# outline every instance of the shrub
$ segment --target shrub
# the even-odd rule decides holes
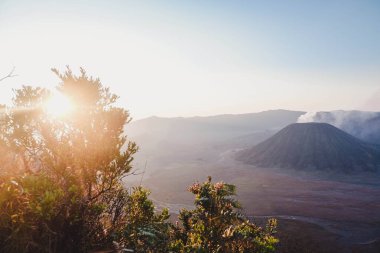
[[[172,245],[174,250],[181,252],[273,252],[277,240],[273,235],[275,232],[276,220],[270,219],[265,229],[255,225],[243,217],[239,211],[241,205],[231,196],[235,195],[235,186],[222,182],[212,183],[210,178],[202,184],[196,183],[189,187],[189,191],[195,195],[195,209],[190,211],[185,209],[181,210],[179,217],[182,224],[176,228],[176,239]]]

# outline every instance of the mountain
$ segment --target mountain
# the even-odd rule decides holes
[[[287,125],[295,122],[304,112],[281,110],[273,110],[256,113],[238,114],[234,115],[230,114],[201,117],[192,117],[186,118],[180,117],[172,118],[152,117],[134,121],[127,125],[125,131],[130,139],[134,141],[139,145],[140,149],[138,153],[135,157],[135,163],[139,166],[144,167],[145,162],[148,161],[149,170],[152,171],[159,167],[168,167],[172,164],[194,161],[215,160],[218,155],[227,150],[238,148],[247,148],[268,138]]]
[[[237,153],[237,159],[253,165],[264,167],[293,168],[295,169],[326,170],[344,172],[377,171],[380,167],[380,149],[376,146],[367,143],[327,123],[296,123],[288,126],[278,132],[277,134],[249,149],[243,150]]]
[[[304,112],[281,110],[272,110],[258,113],[236,114],[228,114],[204,117],[176,118],[168,118],[152,117],[140,120],[134,121],[127,125],[125,131],[132,140],[136,141],[143,150],[151,150],[155,153],[169,149],[173,149],[178,152],[183,147],[195,149],[202,145],[206,145],[209,147],[220,145],[228,146],[230,142],[234,146],[240,143],[239,139],[248,139],[256,144],[269,137],[275,132],[289,124],[297,122],[297,120]]]
[[[279,110],[272,110],[257,113],[237,114],[236,115],[230,114],[212,116],[181,118],[183,117],[171,118],[152,117],[140,120],[134,121],[127,125],[126,132],[129,136],[135,139],[140,139],[145,142],[145,139],[159,141],[163,140],[178,143],[190,143],[197,142],[206,143],[218,142],[237,137],[244,136],[260,132],[277,131],[287,125],[296,122],[299,117],[306,112]]]
[[[243,133],[250,133],[254,131],[262,131],[264,130],[281,128],[288,124],[296,122],[299,117],[306,113],[304,112],[283,110],[271,110],[257,113],[237,114],[227,114],[211,116],[197,117],[177,117],[173,118],[151,117],[144,119],[130,122],[132,123],[127,126],[128,133],[134,135],[134,136],[143,134],[147,132],[158,133],[172,134],[179,131],[184,138],[187,137],[185,133],[190,134],[196,133],[199,134],[209,133],[217,134],[221,132],[224,134],[227,132],[240,134]]]

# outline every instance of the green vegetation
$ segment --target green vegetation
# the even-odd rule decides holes
[[[124,187],[123,178],[133,172],[131,163],[138,148],[135,143],[127,141],[123,129],[130,119],[128,112],[114,105],[118,97],[105,88],[98,79],[89,78],[82,68],[79,76],[74,75],[69,68],[62,74],[54,70],[61,82],[56,89],[73,104],[73,110],[64,115],[50,115],[51,108],[45,108],[45,103],[54,97],[52,92],[46,89],[26,86],[16,91],[12,107],[2,106],[0,118],[0,221],[0,252],[89,252],[101,250],[126,249],[132,252],[273,252],[277,241],[273,236],[276,221],[270,220],[265,229],[252,224],[239,213],[240,207],[237,201],[233,199],[236,187],[221,182],[213,184],[210,179],[203,184],[195,184],[189,189],[195,196],[195,210],[182,210],[179,216],[180,223],[175,225],[169,222],[169,210],[156,211],[153,202],[149,200],[149,191],[141,187],[130,189]],[[64,105],[57,104],[57,110]]]
[[[174,244],[176,251],[181,252],[273,252],[277,240],[272,236],[275,232],[276,222],[274,219],[270,219],[265,229],[257,226],[247,220],[236,210],[240,208],[239,203],[231,197],[235,194],[235,186],[222,182],[212,183],[210,177],[204,184],[195,183],[188,190],[195,195],[195,209],[190,211],[186,210],[181,211],[179,217],[182,223],[181,228],[177,228],[177,239]]]

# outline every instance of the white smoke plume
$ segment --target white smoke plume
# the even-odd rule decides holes
[[[309,112],[299,117],[298,122],[301,123],[313,122],[326,123],[333,125],[347,132],[356,137],[368,142],[380,144],[380,112],[351,111],[333,111],[329,112]]]

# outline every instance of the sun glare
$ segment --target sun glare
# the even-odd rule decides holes
[[[50,115],[56,117],[61,117],[66,115],[72,111],[73,109],[73,105],[69,98],[60,93],[56,92],[58,93],[55,93],[45,102],[44,107],[45,111]]]

